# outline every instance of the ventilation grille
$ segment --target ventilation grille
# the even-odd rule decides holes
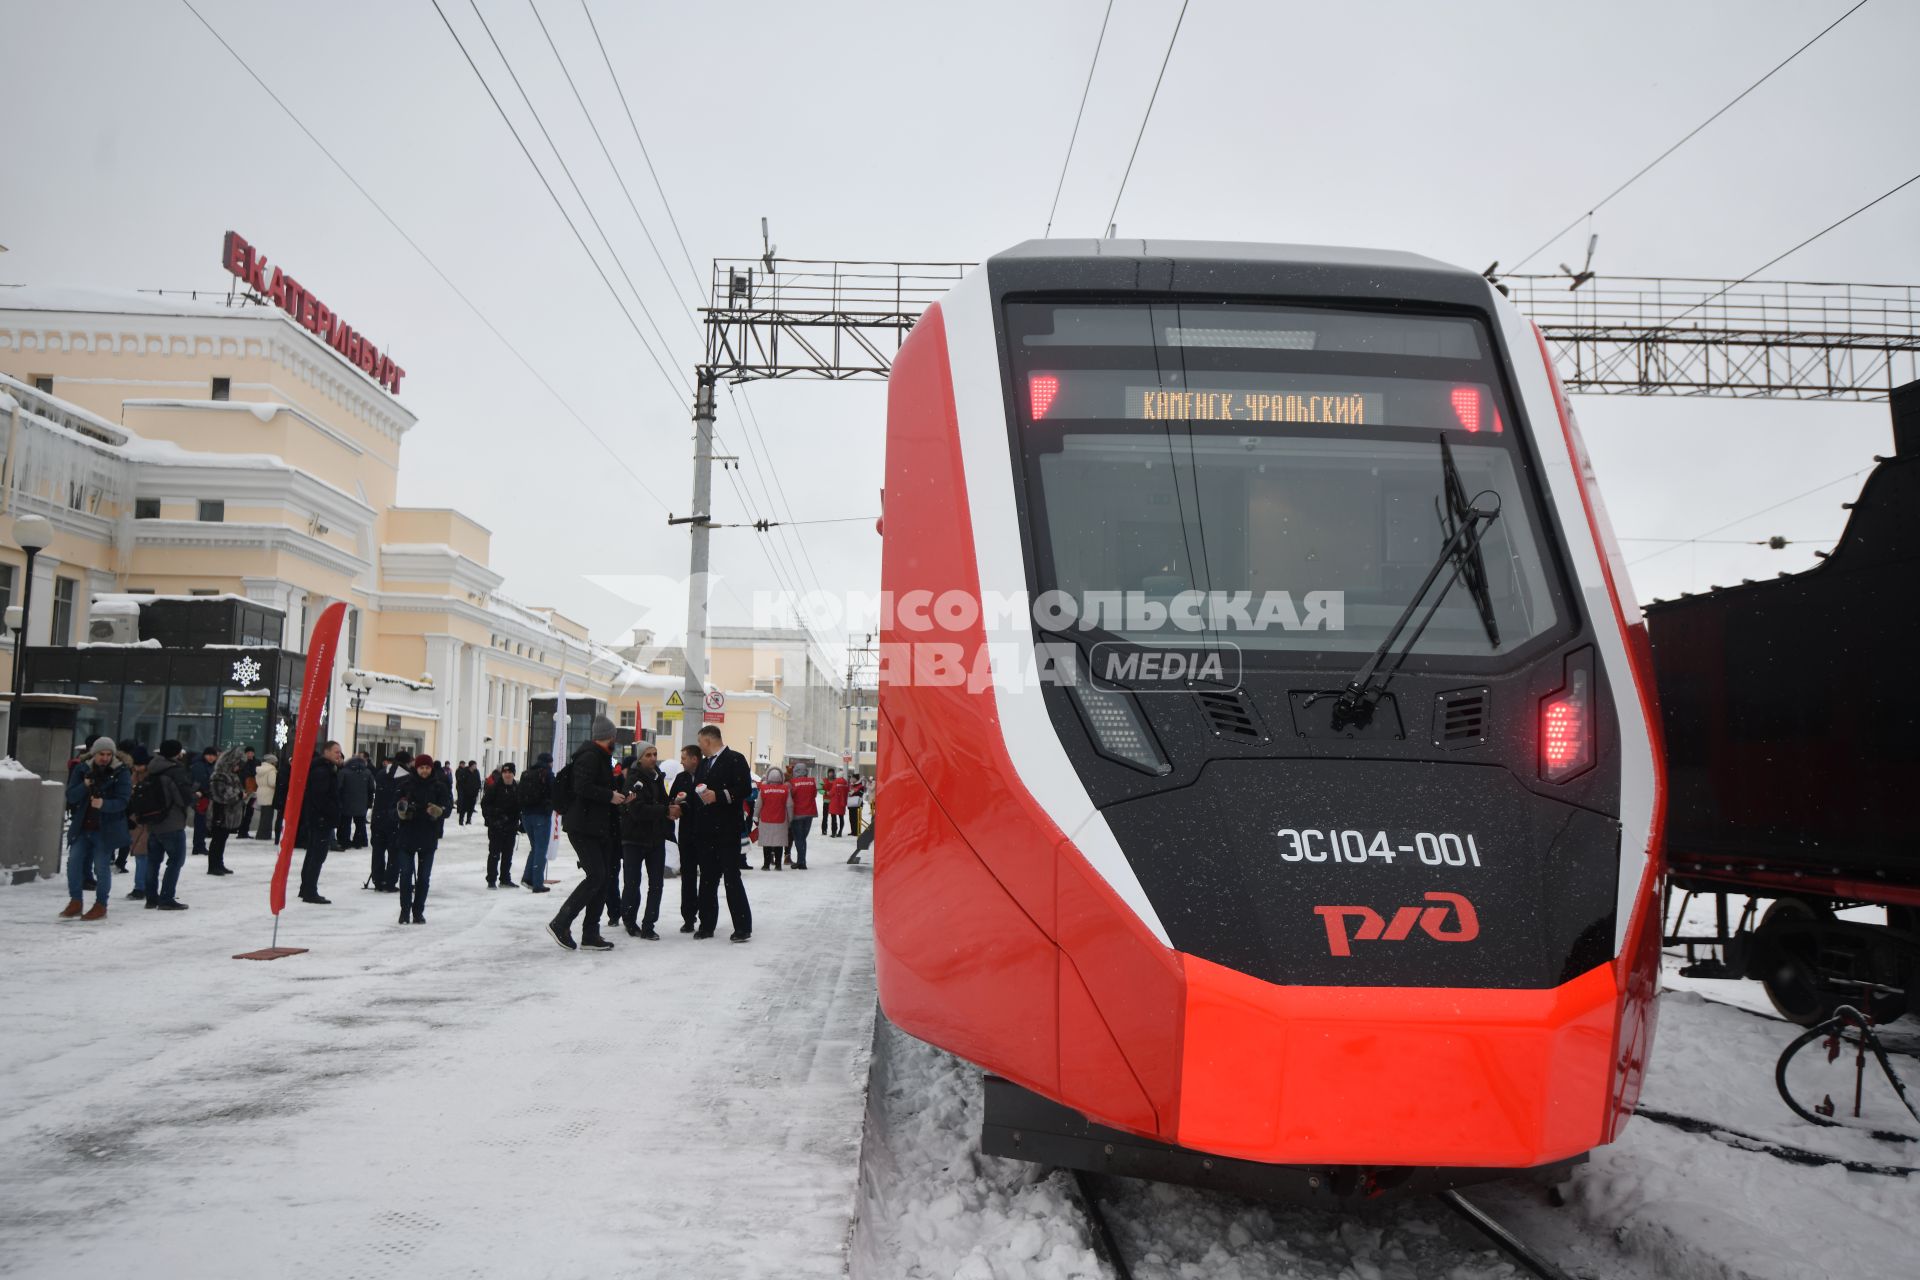
[[[1218,736],[1243,740],[1259,740],[1263,735],[1250,705],[1241,693],[1204,692],[1196,694],[1210,729]]]
[[[1479,745],[1485,741],[1489,707],[1489,690],[1484,687],[1444,692],[1437,695],[1434,721],[1435,745],[1447,749],[1459,749]]]

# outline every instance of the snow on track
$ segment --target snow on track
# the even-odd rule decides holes
[[[823,839],[810,872],[748,873],[757,933],[747,946],[678,935],[678,882],[668,881],[660,943],[618,938],[612,954],[565,954],[539,931],[568,885],[545,897],[484,888],[485,837],[479,825],[448,829],[423,927],[397,927],[394,896],[361,891],[366,852],[333,854],[322,883],[334,906],[288,905],[280,940],[312,953],[265,964],[228,958],[267,942],[267,847],[248,841],[228,846],[234,877],[211,879],[192,858],[181,883],[188,914],[149,913],[124,898],[132,876],[117,876],[107,922],[56,923],[65,881],[0,891],[0,1075],[7,1083],[0,1131],[0,1273],[27,1275],[263,1276],[834,1276],[844,1274],[874,1006],[869,875],[844,865]],[[572,861],[556,848],[551,873],[572,879]]]

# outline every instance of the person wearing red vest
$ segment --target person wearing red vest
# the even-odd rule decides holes
[[[807,869],[807,840],[818,812],[818,783],[804,771],[806,766],[795,763],[790,788],[790,807],[789,836],[792,850],[790,864],[795,869]]]
[[[827,835],[837,837],[842,836],[847,805],[848,781],[829,768],[826,784],[827,810]]]
[[[759,786],[755,817],[757,824],[757,838],[763,849],[763,870],[782,870],[789,833],[790,788],[781,769],[775,765],[768,769]]]

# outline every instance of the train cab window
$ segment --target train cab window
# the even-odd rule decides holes
[[[1473,319],[1171,302],[1107,305],[1015,303],[1008,306],[1016,395],[1015,427],[1022,449],[1039,590],[1060,591],[1076,602],[1081,627],[1143,645],[1191,645],[1199,631],[1256,650],[1355,654],[1376,648],[1420,586],[1447,541],[1442,438],[1468,498],[1500,509],[1478,545],[1494,626],[1463,584],[1451,585],[1412,651],[1418,654],[1497,659],[1557,627],[1553,562],[1543,553],[1530,475],[1485,332]],[[1123,602],[1103,617],[1087,601],[1115,600]]]

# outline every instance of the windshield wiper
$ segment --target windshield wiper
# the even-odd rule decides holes
[[[1455,582],[1465,577],[1493,645],[1498,645],[1498,632],[1479,545],[1487,529],[1500,514],[1497,494],[1485,509],[1468,500],[1444,433],[1439,438],[1445,508],[1441,516],[1441,528],[1447,536],[1434,563],[1386,636],[1340,693],[1331,719],[1335,729],[1370,724],[1375,708]],[[1382,673],[1380,665],[1418,614],[1418,621],[1393,664]],[[1438,576],[1451,563],[1454,568],[1445,585],[1422,607]]]

